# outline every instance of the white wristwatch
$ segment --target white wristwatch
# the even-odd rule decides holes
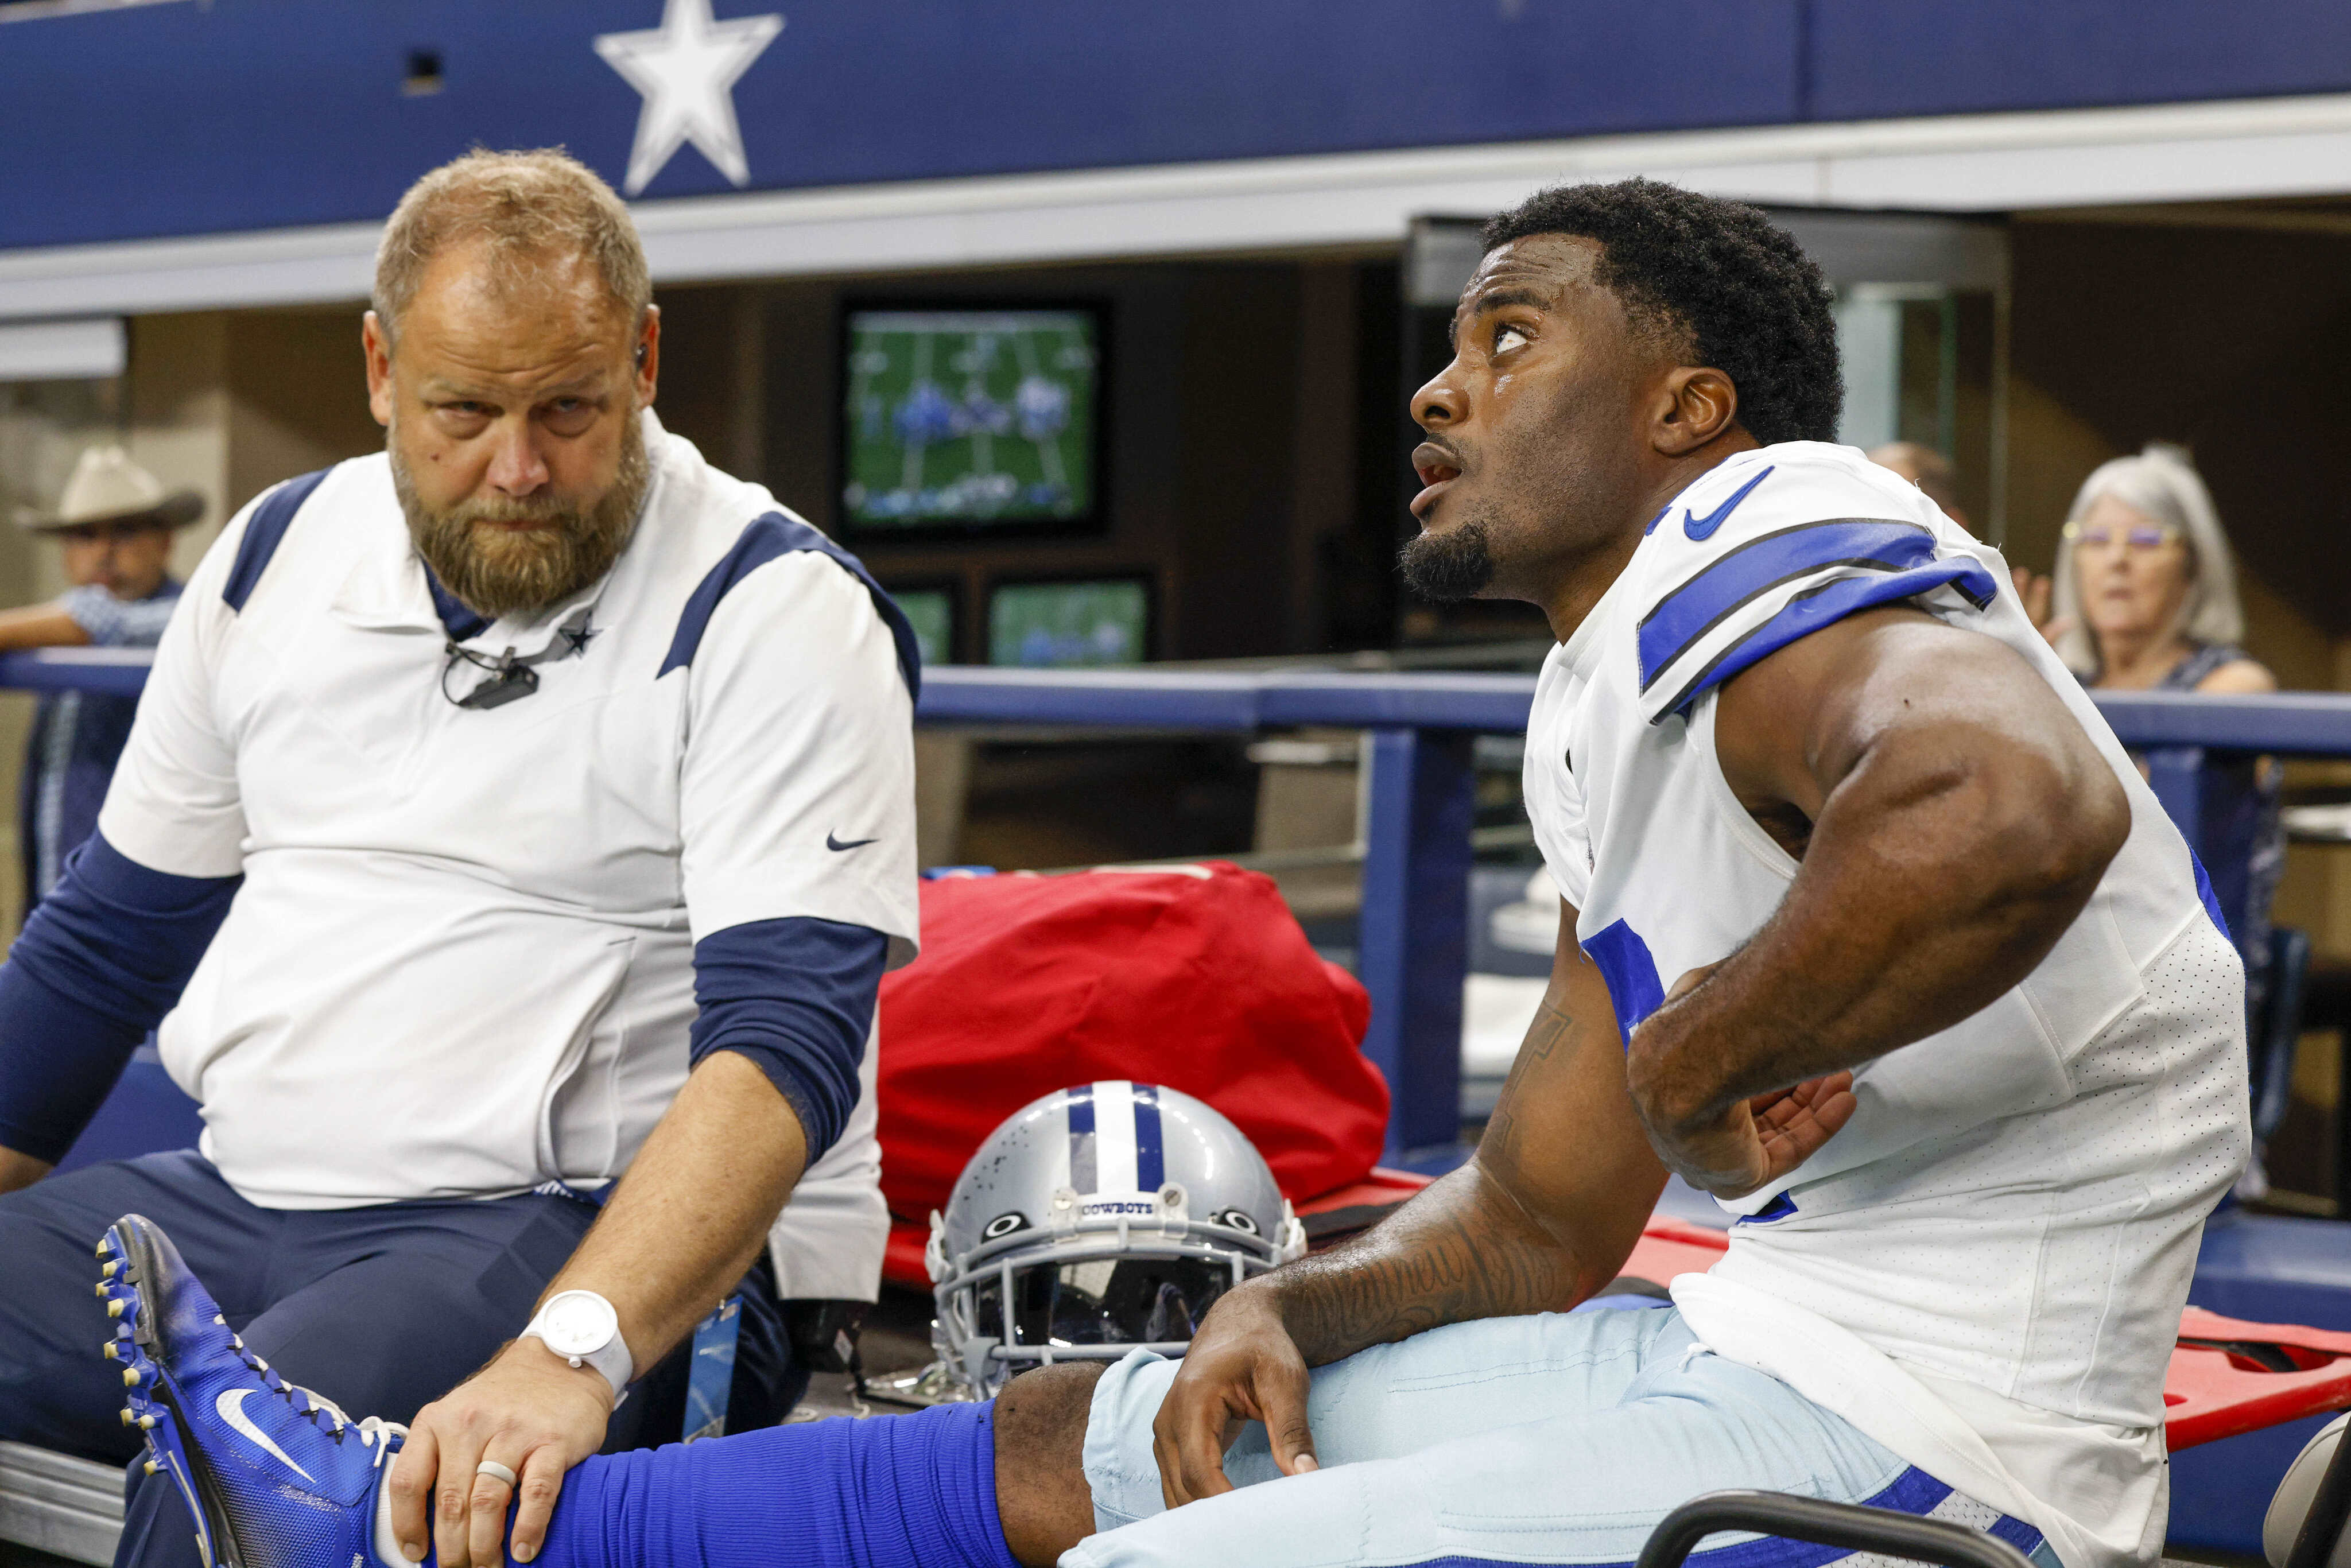
[[[548,1300],[517,1337],[535,1337],[574,1367],[591,1366],[610,1382],[617,1399],[633,1376],[633,1359],[620,1332],[616,1310],[607,1299],[590,1290],[567,1290]]]

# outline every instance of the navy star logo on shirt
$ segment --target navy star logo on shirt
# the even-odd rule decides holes
[[[576,629],[569,627],[560,629],[559,633],[568,645],[568,653],[574,654],[582,653],[590,641],[601,630],[584,622]]]

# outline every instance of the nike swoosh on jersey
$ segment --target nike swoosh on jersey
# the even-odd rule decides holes
[[[242,1401],[256,1391],[249,1388],[232,1388],[220,1393],[215,1401],[216,1412],[231,1427],[274,1457],[314,1486],[316,1480],[242,1411]]]
[[[875,842],[879,840],[872,838],[845,841],[840,841],[829,831],[826,841],[826,847],[832,852],[843,852]]]
[[[1774,471],[1776,465],[1769,466],[1730,496],[1705,517],[1698,517],[1685,507],[1684,532],[1692,541],[1702,541],[1711,537],[1745,497]]]

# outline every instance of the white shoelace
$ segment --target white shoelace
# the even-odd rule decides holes
[[[330,1435],[338,1437],[345,1428],[355,1427],[363,1446],[374,1450],[371,1468],[381,1469],[392,1450],[392,1439],[396,1437],[404,1442],[408,1433],[406,1425],[371,1416],[355,1424],[335,1402],[306,1387],[287,1383],[280,1378],[275,1381],[289,1396],[299,1395],[306,1403],[303,1415],[324,1412],[332,1423]],[[267,1375],[271,1370],[264,1358],[246,1350],[240,1336],[231,1333],[232,1343],[253,1368]],[[225,1317],[215,1314],[214,1322],[225,1326]]]

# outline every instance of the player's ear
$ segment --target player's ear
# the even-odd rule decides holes
[[[1678,458],[1700,448],[1729,429],[1737,414],[1737,392],[1729,375],[1712,367],[1677,367],[1669,371],[1662,386],[1657,413],[1652,430],[1653,444],[1661,455]]]

